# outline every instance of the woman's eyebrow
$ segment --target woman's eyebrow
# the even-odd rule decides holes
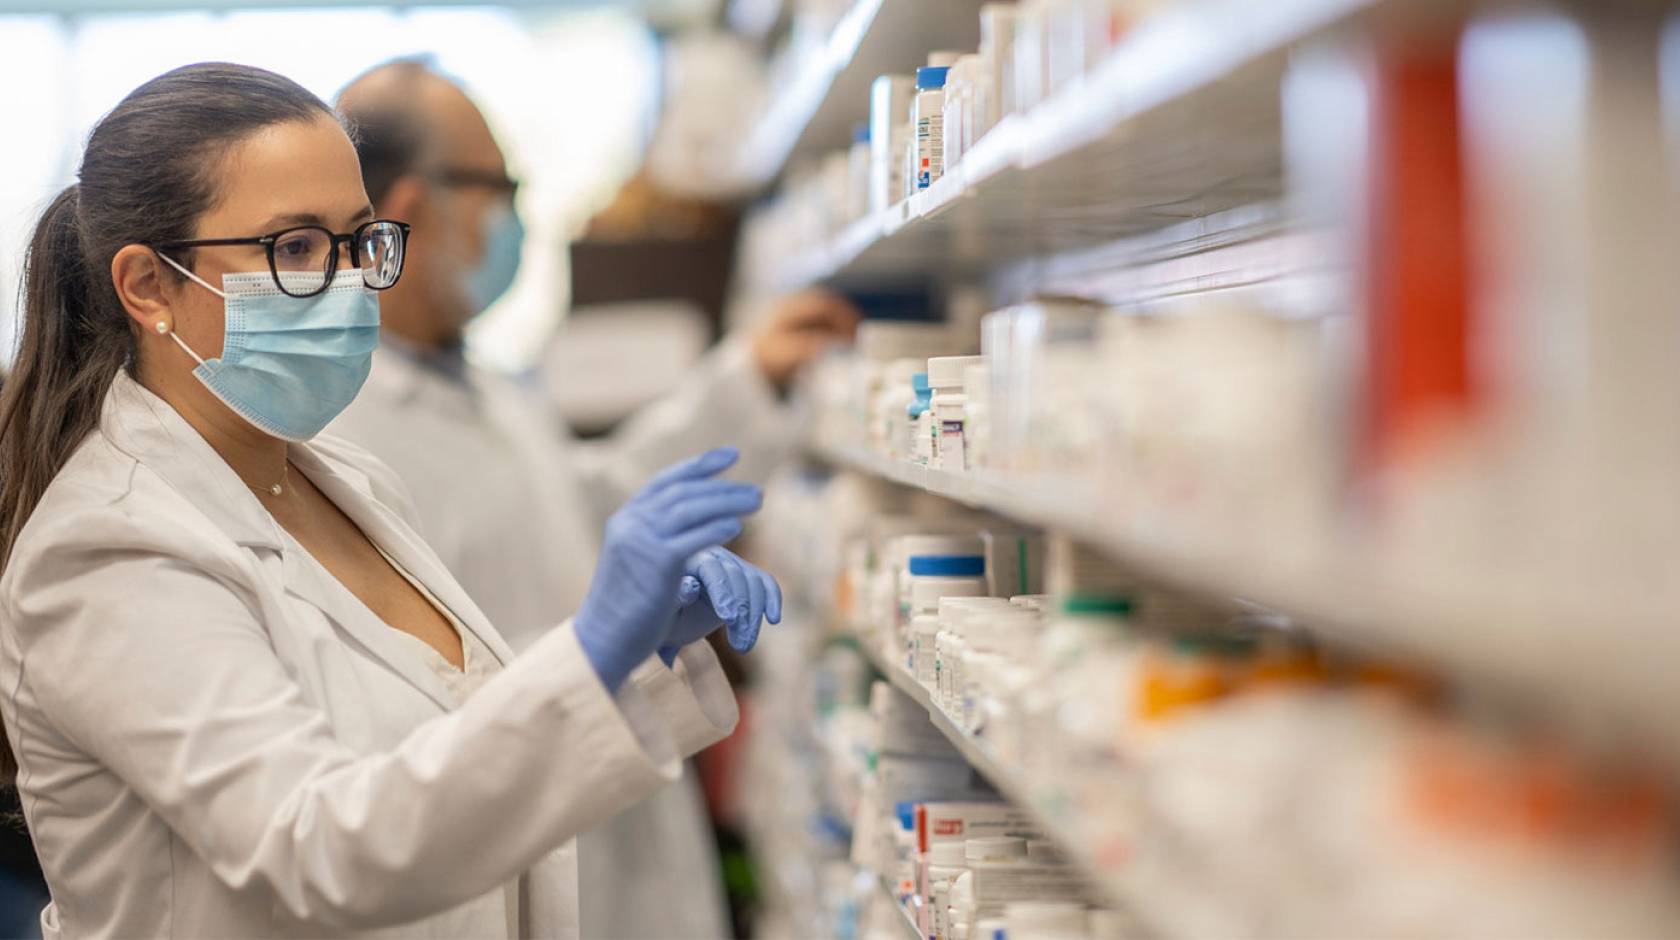
[[[321,217],[313,213],[293,213],[274,216],[267,220],[261,227],[268,231],[272,231],[289,226],[309,225],[324,226],[324,222]]]
[[[282,214],[270,218],[260,227],[265,231],[271,232],[288,227],[309,225],[330,228],[321,215],[306,212]],[[350,222],[357,223],[372,219],[376,213],[372,205],[365,205],[352,216]]]

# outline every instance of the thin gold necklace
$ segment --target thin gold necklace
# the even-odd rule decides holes
[[[283,466],[283,470],[281,480],[266,489],[246,483],[248,487],[260,495],[265,492],[277,497],[282,495],[284,491],[283,485],[289,480],[289,459]]]

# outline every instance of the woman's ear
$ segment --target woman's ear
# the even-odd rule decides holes
[[[132,243],[120,249],[112,259],[111,275],[117,295],[127,313],[143,330],[163,334],[174,329],[174,317],[170,298],[169,279],[163,269],[165,265],[152,249]]]

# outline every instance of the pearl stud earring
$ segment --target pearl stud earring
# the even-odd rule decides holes
[[[167,335],[170,330],[168,323],[160,320],[155,323],[154,330],[160,335]]]

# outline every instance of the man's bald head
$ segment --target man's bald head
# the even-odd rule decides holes
[[[395,181],[406,175],[434,173],[442,169],[463,168],[486,172],[504,172],[505,160],[481,111],[456,83],[438,72],[424,59],[398,59],[373,67],[349,84],[340,94],[337,106],[355,130],[367,192],[377,208]]]
[[[339,96],[338,105],[354,134],[366,189],[378,215],[412,224],[403,279],[381,297],[383,327],[422,348],[438,348],[456,343],[465,324],[485,306],[466,286],[486,257],[490,220],[508,209],[513,192],[504,157],[482,113],[462,89],[423,60],[403,59],[376,66],[352,82]]]

